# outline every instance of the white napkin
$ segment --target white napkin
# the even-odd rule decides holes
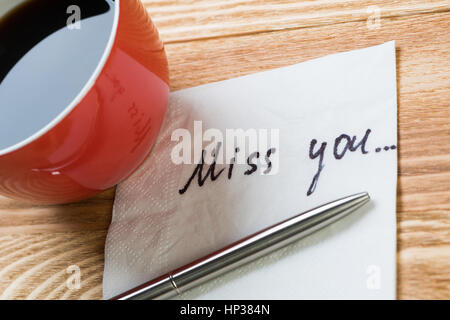
[[[166,117],[157,143],[150,157],[136,173],[118,186],[110,229],[106,240],[103,291],[106,299],[223,247],[256,231],[318,205],[358,192],[368,191],[372,200],[370,205],[309,237],[186,293],[180,298],[223,299],[305,299],[322,298],[395,299],[396,233],[397,126],[395,44],[391,41],[377,46],[328,56],[295,65],[183,90],[172,93]],[[209,176],[200,188],[197,175],[183,194],[179,193],[192,175],[198,164],[173,164],[172,150],[181,142],[170,140],[175,129],[186,128],[194,138],[194,121],[201,121],[202,131],[213,128],[225,135],[226,129],[240,128],[273,133],[267,147],[242,151],[243,156],[259,150],[261,156],[256,172],[244,175],[252,166],[236,163],[228,179],[229,164],[216,164],[214,182]],[[269,158],[272,164],[269,174],[263,174],[268,166],[263,157],[270,146],[276,148]],[[316,182],[312,183],[319,167],[319,149],[326,142],[320,175]],[[202,147],[214,144],[210,141],[202,141]],[[210,165],[206,163],[203,170],[204,177]],[[311,159],[310,148],[314,139],[312,156],[317,155]],[[227,141],[221,148],[225,153]],[[353,139],[353,147],[346,144]],[[222,167],[225,171],[216,177]]]

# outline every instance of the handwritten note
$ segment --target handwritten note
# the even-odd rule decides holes
[[[340,160],[345,156],[346,152],[355,152],[360,150],[362,155],[370,153],[365,147],[372,129],[367,129],[365,134],[361,141],[357,142],[357,136],[350,137],[348,134],[342,134],[334,140],[333,155],[336,160]],[[178,192],[183,195],[187,190],[195,178],[197,178],[198,187],[202,187],[209,178],[214,182],[224,172],[225,168],[216,173],[215,170],[218,160],[214,159],[204,174],[205,161],[204,160],[206,150],[202,150],[202,155],[192,174],[185,185]],[[322,142],[315,152],[314,151],[318,142],[315,138],[310,141],[309,156],[312,160],[318,158],[318,167],[306,195],[310,196],[314,191],[319,180],[320,175],[324,167],[323,159],[328,142]],[[252,160],[256,158],[259,159],[260,155],[260,151],[256,151],[247,156],[247,164],[249,168],[242,174],[246,175],[250,175],[254,173],[258,170],[258,166]],[[270,158],[276,152],[277,148],[271,147],[265,153],[265,161],[267,166],[264,170],[263,174],[269,174],[272,169],[272,162]],[[229,162],[227,175],[229,180],[231,179],[236,159],[234,156]],[[396,150],[396,145],[389,145],[391,146],[376,147],[374,152]],[[221,150],[221,141],[212,152],[215,154]],[[235,154],[239,152],[240,148],[236,147]]]
[[[396,206],[397,141],[395,43],[389,42],[378,46],[333,55],[282,68],[178,91],[171,94],[169,108],[156,146],[143,166],[117,189],[112,222],[109,230],[105,252],[104,297],[108,298],[220,248],[261,229],[308,209],[340,197],[368,190],[372,199],[371,204],[359,212],[299,242],[185,294],[180,298],[232,298],[236,299],[307,298],[395,298]]]

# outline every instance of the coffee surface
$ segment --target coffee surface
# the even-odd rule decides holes
[[[112,32],[115,12],[113,0],[27,0],[0,18],[0,150],[13,145],[29,137],[51,122],[70,104],[81,91],[95,71],[104,53]]]

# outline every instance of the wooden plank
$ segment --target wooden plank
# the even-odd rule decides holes
[[[110,223],[115,187],[92,198],[76,203],[55,206],[35,205],[0,197],[0,299],[102,299],[102,280],[104,256],[104,246],[108,227]],[[69,272],[71,266],[79,266],[81,274],[80,289],[69,287],[67,282],[73,274]]]
[[[450,91],[450,40],[450,13],[443,12],[382,19],[380,29],[368,29],[365,21],[360,21],[296,29],[171,44],[166,45],[171,71],[172,90],[178,89],[292,64],[328,54],[370,46],[393,39],[397,41],[399,125],[398,241],[398,298],[450,298],[450,170]],[[79,203],[61,206],[34,206],[0,197],[0,298],[101,298],[101,281],[103,266],[103,246],[110,218],[114,189],[93,198]],[[80,266],[82,284],[80,290],[68,290],[66,283],[68,277],[67,268],[72,265]]]
[[[379,13],[380,17],[389,18],[424,13],[441,12],[450,9],[450,3],[445,0],[409,0],[405,1],[371,0],[354,1],[350,0],[318,0],[314,1],[278,0],[203,0],[199,1],[185,0],[165,0],[159,1],[145,0],[143,1],[166,43],[195,40],[216,37],[249,34],[286,29],[294,29],[312,27],[356,21],[371,21]]]
[[[106,229],[95,232],[79,232],[28,234],[19,234],[0,236],[0,295],[0,299],[73,299],[77,298],[90,299],[98,299],[102,297],[103,250],[106,234]],[[73,274],[69,268],[74,265],[80,268],[80,277],[81,281],[79,290],[74,287],[68,287],[67,282]]]
[[[106,230],[110,224],[115,188],[112,188],[90,199],[80,202],[70,204],[50,206],[40,205],[35,205],[6,198],[0,196],[0,235],[16,234],[68,232]]]

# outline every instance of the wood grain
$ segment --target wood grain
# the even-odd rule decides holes
[[[381,17],[388,18],[423,13],[441,12],[448,10],[449,2],[445,0],[417,0],[399,1],[377,0],[368,1],[334,0],[305,1],[285,0],[203,0],[199,1],[185,0],[164,0],[160,1],[147,0],[143,1],[152,17],[166,43],[182,42],[217,37],[243,35],[271,31],[312,27],[356,21],[366,21],[378,8]]]
[[[409,299],[450,299],[450,21],[450,1],[306,1],[299,3],[292,1],[187,1],[145,1],[165,41],[171,72],[172,90],[184,88],[292,64],[328,54],[370,46],[391,40],[396,40],[397,54],[399,145],[399,172],[397,205],[398,229],[398,297]],[[111,216],[114,188],[93,198],[77,203],[59,206],[36,206],[0,197],[0,298],[80,299],[101,298],[101,287],[103,264],[103,246]],[[381,7],[381,28],[372,30],[367,27],[367,6],[376,4]],[[65,282],[70,276],[66,269],[72,265],[79,265],[81,272],[81,289],[69,290]]]

